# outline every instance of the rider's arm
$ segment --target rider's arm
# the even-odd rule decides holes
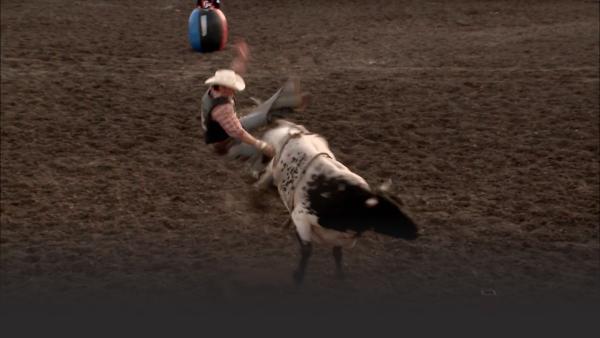
[[[236,56],[232,62],[231,69],[238,74],[243,76],[246,72],[248,59],[249,59],[249,49],[247,45],[244,41],[240,41],[234,44],[234,48],[236,51]]]
[[[244,131],[239,120],[235,114],[234,109],[232,104],[223,104],[213,109],[212,115],[212,119],[219,123],[228,135],[233,138],[240,139]]]
[[[231,104],[227,104],[216,107],[212,113],[212,118],[221,125],[224,130],[230,137],[238,139],[244,143],[254,146],[267,155],[272,157],[274,155],[272,147],[263,141],[257,139],[243,129],[240,122],[235,113]]]

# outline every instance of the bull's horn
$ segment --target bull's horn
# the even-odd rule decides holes
[[[389,178],[379,186],[379,190],[383,192],[389,192],[391,189],[393,183],[391,179],[392,178]]]

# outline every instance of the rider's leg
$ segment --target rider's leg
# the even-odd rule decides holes
[[[248,131],[254,130],[270,123],[273,118],[281,118],[291,113],[295,110],[303,108],[306,104],[308,98],[307,94],[299,92],[300,87],[296,81],[288,80],[280,90],[269,99],[253,109],[253,111],[240,119],[242,126]]]
[[[271,111],[288,108],[292,108],[295,110],[300,110],[304,108],[308,102],[308,93],[301,93],[301,88],[297,80],[288,80],[282,88],[281,94],[275,102],[274,101],[271,107]]]

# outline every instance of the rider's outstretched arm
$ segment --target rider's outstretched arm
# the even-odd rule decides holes
[[[241,40],[234,44],[234,48],[236,52],[236,56],[232,62],[231,69],[238,74],[242,76],[246,73],[247,68],[247,64],[249,57],[249,50],[248,46],[245,41]]]

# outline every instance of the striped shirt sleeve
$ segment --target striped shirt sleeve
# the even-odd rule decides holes
[[[232,104],[225,104],[217,107],[213,110],[212,114],[212,119],[219,123],[221,126],[229,136],[237,139],[241,138],[244,133],[244,130],[241,124],[234,111]]]

